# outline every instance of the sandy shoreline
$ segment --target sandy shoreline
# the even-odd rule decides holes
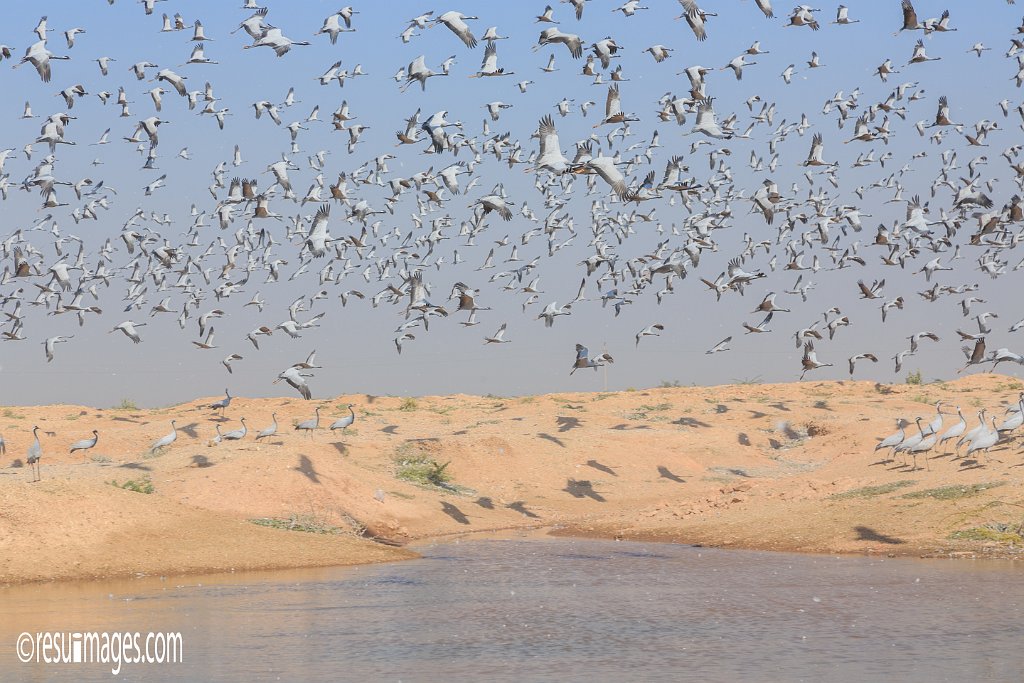
[[[921,386],[842,382],[655,389],[607,394],[578,393],[514,398],[459,396],[402,398],[349,396],[310,402],[288,399],[235,399],[221,427],[234,430],[243,415],[255,434],[276,411],[280,435],[261,445],[251,439],[210,445],[218,417],[201,407],[207,400],[156,410],[99,409],[80,406],[0,407],[0,429],[8,450],[0,459],[0,584],[44,581],[358,564],[416,557],[404,544],[425,539],[533,528],[556,534],[677,542],[729,548],[938,557],[1022,557],[1018,527],[1024,519],[1024,456],[1017,441],[971,461],[935,452],[924,470],[883,461],[873,451],[877,438],[892,433],[895,416],[932,418],[937,399],[972,416],[981,405],[994,409],[1016,399],[1020,386],[1013,377],[979,375],[948,383]],[[322,405],[325,424],[350,401],[360,416],[346,435],[321,430],[310,440],[290,427]],[[447,489],[399,479],[400,461],[428,470],[436,462],[451,479]],[[22,461],[36,423],[43,443],[42,482],[33,483]],[[179,441],[156,457],[148,454],[149,444],[169,431],[170,419],[178,420]],[[95,450],[70,455],[66,447],[96,429],[101,433]],[[312,533],[258,525],[254,520],[276,527],[296,527],[332,533]],[[151,494],[131,490],[152,485]]]

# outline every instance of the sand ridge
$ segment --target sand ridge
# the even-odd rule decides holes
[[[291,398],[235,399],[223,418],[206,408],[212,398],[157,410],[99,409],[81,406],[0,407],[0,431],[8,446],[0,470],[0,583],[27,581],[379,562],[415,556],[401,545],[417,539],[511,528],[545,527],[563,533],[664,540],[720,546],[818,552],[1017,557],[1020,538],[1004,531],[1024,520],[1024,455],[1017,440],[970,461],[935,452],[924,470],[884,461],[872,450],[878,439],[892,433],[896,416],[933,418],[937,399],[948,403],[947,427],[960,404],[972,427],[979,405],[995,409],[1016,401],[1021,385],[1012,377],[986,374],[930,385],[878,385],[868,382],[809,382],[779,385],[758,384],[513,397],[446,396],[417,398],[345,396],[307,402]],[[399,460],[434,463],[452,478],[447,489],[397,479]],[[42,481],[34,483],[23,463],[33,425],[39,425],[43,448]],[[258,526],[253,519],[291,520],[292,524],[339,529],[339,533],[323,534]],[[243,415],[252,431],[243,441],[211,443],[217,421],[225,432],[237,428]],[[351,403],[356,405],[357,421],[345,434],[325,429]],[[159,454],[149,455],[149,445],[170,430],[170,419],[177,419],[179,440]],[[293,430],[292,423],[311,417],[322,406],[321,428],[311,437]],[[99,429],[100,443],[91,451],[67,454],[68,445]],[[279,435],[256,444],[255,433],[270,423],[271,413],[277,413]],[[150,495],[120,488],[127,480],[154,487]]]

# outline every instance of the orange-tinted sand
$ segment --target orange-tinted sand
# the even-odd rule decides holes
[[[366,563],[409,558],[414,553],[385,543],[512,528],[545,527],[560,533],[666,540],[729,547],[796,551],[944,556],[1018,556],[1013,534],[972,532],[973,540],[952,535],[988,524],[1020,524],[1024,517],[1024,456],[1017,441],[970,462],[935,452],[926,471],[883,462],[872,450],[878,438],[893,433],[895,416],[933,418],[936,399],[962,407],[972,428],[978,407],[1000,408],[1017,400],[1019,383],[1002,375],[979,375],[944,384],[879,386],[865,381],[656,389],[606,394],[565,394],[510,398],[466,396],[424,397],[402,410],[403,398],[346,396],[320,401],[235,398],[221,429],[235,429],[244,415],[252,432],[244,441],[210,445],[215,423],[207,399],[160,410],[98,409],[78,406],[0,407],[0,431],[8,445],[0,470],[0,583],[26,581]],[[445,464],[459,492],[419,486],[395,478],[397,455],[423,456]],[[347,402],[356,403],[357,421],[346,435],[321,428],[312,439],[291,429],[294,421],[310,418],[316,405],[324,406],[322,428],[341,415]],[[345,529],[341,534],[315,534],[256,526],[250,518],[291,518]],[[33,483],[24,459],[34,423],[40,425],[43,445],[42,482]],[[945,498],[903,496],[944,486],[1000,485]],[[148,457],[148,445],[168,432],[170,419],[178,419],[179,439],[161,455]],[[67,446],[94,430],[101,432],[94,450],[69,456]],[[252,439],[275,411],[280,435],[258,445]],[[108,484],[147,477],[154,493],[135,493]],[[856,489],[910,481],[896,490],[836,496]]]

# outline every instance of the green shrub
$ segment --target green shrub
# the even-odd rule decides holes
[[[150,494],[154,493],[154,487],[149,477],[146,476],[139,480],[128,480],[122,483],[118,483],[115,479],[107,483],[111,485],[124,490],[132,491],[137,493]]]

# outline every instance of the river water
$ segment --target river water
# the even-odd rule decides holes
[[[663,544],[564,539],[455,541],[422,547],[423,559],[379,566],[23,586],[1,589],[0,680],[421,681],[908,681],[1024,681],[1024,565],[1005,561],[948,561],[819,556],[709,549]],[[18,633],[43,631],[182,632],[183,663],[122,663],[115,677],[109,664],[20,663],[15,653]]]

